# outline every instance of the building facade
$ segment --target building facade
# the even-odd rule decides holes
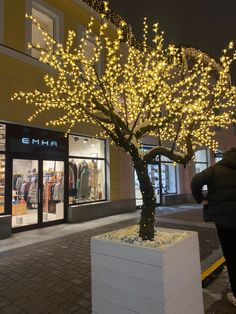
[[[169,206],[188,203],[193,203],[195,202],[191,194],[191,180],[194,174],[199,172],[214,164],[222,158],[224,151],[236,146],[235,127],[231,126],[228,130],[219,130],[216,134],[219,145],[217,153],[209,150],[209,149],[203,147],[198,149],[195,153],[194,157],[185,168],[183,165],[174,164],[171,160],[163,156],[159,156],[148,165],[148,172],[154,187],[157,205]],[[141,194],[139,188],[139,184],[135,173],[135,190],[136,204],[138,207],[142,205]],[[157,144],[156,138],[148,138],[143,141],[143,150],[148,150]]]
[[[27,49],[28,41],[34,44],[43,43],[40,32],[25,17],[26,13],[35,17],[49,34],[62,43],[66,40],[68,30],[72,29],[76,31],[79,38],[83,33],[92,15],[98,24],[100,18],[98,13],[81,0],[69,0],[65,1],[51,0],[0,0],[0,185],[0,219],[7,215],[11,220],[12,227],[14,231],[22,230],[65,222],[78,222],[119,213],[135,211],[136,207],[141,205],[141,198],[138,183],[129,157],[122,151],[111,145],[108,140],[93,138],[98,131],[94,126],[80,123],[71,132],[67,137],[63,136],[66,130],[61,127],[53,129],[46,127],[45,122],[50,118],[45,112],[30,123],[26,121],[35,109],[21,102],[10,101],[12,96],[16,91],[29,91],[37,89],[43,89],[43,75],[53,70],[38,61],[38,52],[35,48]],[[196,153],[195,160],[185,168],[179,165],[174,165],[168,158],[158,157],[148,166],[150,176],[155,190],[157,204],[168,205],[193,202],[190,189],[190,184],[193,174],[214,163],[216,159],[221,157],[220,152],[234,146],[234,130],[230,129],[226,132],[218,132],[219,144],[219,154],[215,155],[203,148]],[[147,138],[143,143],[143,149],[148,150],[155,144],[155,138]],[[86,53],[90,56],[95,41],[92,36],[88,40]],[[114,36],[115,26],[109,22],[109,36]],[[99,66],[101,71],[105,60],[101,60]]]
[[[67,138],[64,135],[67,129],[59,128],[53,130],[46,127],[45,122],[51,117],[43,115],[29,124],[27,119],[35,108],[28,107],[24,103],[10,101],[14,92],[21,90],[27,91],[43,88],[43,76],[52,70],[38,61],[38,52],[35,48],[27,49],[28,42],[35,44],[43,42],[40,33],[25,17],[26,13],[35,17],[49,34],[62,43],[66,40],[68,30],[73,29],[81,37],[92,15],[99,24],[99,14],[81,0],[60,1],[56,0],[28,0],[10,1],[0,0],[0,147],[0,216],[11,215],[13,231],[49,225],[66,221],[75,222],[101,217],[117,213],[135,211],[135,205],[133,175],[129,158],[121,151],[110,144],[108,140],[93,138],[98,129],[90,125],[81,124],[74,128]],[[86,54],[90,54],[93,48],[93,37],[88,40]],[[110,36],[114,36],[115,25],[109,23]],[[98,66],[103,67],[103,59]],[[124,187],[124,178],[127,183]]]

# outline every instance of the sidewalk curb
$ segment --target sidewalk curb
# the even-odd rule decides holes
[[[223,270],[223,266],[225,265],[225,261],[224,257],[222,257],[219,259],[211,265],[206,269],[201,272],[202,286],[205,288],[211,281],[216,274]]]

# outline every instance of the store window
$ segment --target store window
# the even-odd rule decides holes
[[[219,150],[217,150],[214,155],[215,161],[215,163],[220,162],[218,161],[222,160],[223,156],[223,152]]]
[[[161,175],[162,189],[162,193],[165,194],[173,194],[177,193],[176,171],[176,167],[170,159],[166,157],[162,156],[161,157]]]
[[[104,200],[106,199],[106,182],[105,159],[105,141],[98,139],[75,135],[69,135],[69,140],[69,204],[76,204],[88,202],[92,202]]]
[[[96,46],[95,36],[92,34],[90,34],[87,39],[87,41],[86,39],[83,46],[84,54],[85,58],[89,60],[94,57],[95,53],[95,44]],[[78,30],[78,38],[79,40],[85,36],[85,32],[86,28],[81,25],[79,25]],[[102,70],[102,63],[103,55],[101,52],[100,59],[96,65],[96,69],[99,75],[101,74]]]
[[[5,190],[5,150],[6,132],[6,128],[5,124],[0,124],[0,214],[2,214],[5,212],[4,208]]]
[[[176,167],[171,160],[166,157],[158,155],[153,160],[148,166],[148,173],[152,184],[154,189],[154,192],[157,204],[161,204],[162,195],[173,194],[177,194],[177,176]],[[142,197],[138,180],[136,172],[134,170],[135,190],[136,206],[142,206]],[[146,153],[154,147],[151,145],[143,145],[141,149]]]
[[[203,150],[199,150],[195,152],[195,173],[198,173],[206,169],[208,166],[207,149],[201,149]]]

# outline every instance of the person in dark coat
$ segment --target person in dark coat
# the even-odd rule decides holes
[[[231,150],[227,151],[223,154],[223,159],[212,166],[194,176],[191,183],[192,192],[193,196],[197,202],[208,206],[207,213],[207,219],[214,222],[216,226],[222,249],[225,259],[232,291],[227,293],[228,300],[236,307],[236,148],[231,148]],[[203,190],[203,185],[207,185],[207,195],[204,195]]]

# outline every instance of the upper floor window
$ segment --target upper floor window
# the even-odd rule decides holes
[[[195,172],[198,173],[204,170],[208,167],[208,160],[207,149],[202,149],[195,152]]]
[[[94,57],[95,53],[96,44],[95,35],[91,34],[91,36],[90,34],[86,40],[85,40],[83,48],[85,58],[89,60]],[[85,36],[85,34],[86,28],[81,25],[79,25],[78,30],[78,38],[79,40]],[[103,55],[100,55],[100,59],[98,63],[95,65],[98,75],[100,75],[102,71],[102,63]]]
[[[47,32],[49,35],[53,37],[54,31],[54,22],[52,18],[51,17],[35,8],[32,8],[32,16],[37,19],[43,30]],[[43,39],[43,36],[41,30],[37,28],[36,24],[32,24],[32,46],[35,47],[38,45],[44,50],[46,51],[48,49]],[[35,48],[32,48],[32,52],[31,53],[34,58],[39,58],[40,52]]]
[[[57,41],[62,40],[62,22],[63,14],[47,4],[40,0],[36,1],[30,1],[27,10],[28,14],[33,16],[37,21],[40,24],[41,28]],[[40,55],[40,51],[35,47],[39,47],[46,51],[50,48],[46,44],[43,39],[42,30],[38,29],[36,25],[27,21],[27,43],[29,42],[34,47],[31,50],[31,56],[38,59]]]

